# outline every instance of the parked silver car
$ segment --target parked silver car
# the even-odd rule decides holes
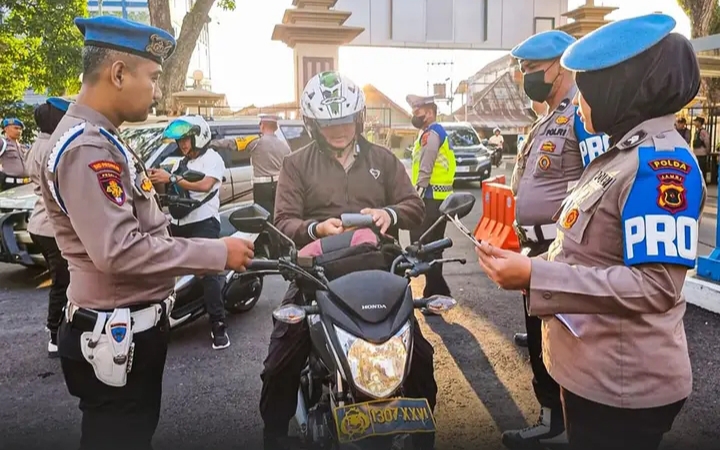
[[[33,184],[23,185],[0,193],[0,262],[13,263],[29,266],[44,266],[45,262],[39,250],[33,243],[27,230],[27,221],[36,201]],[[259,118],[243,118],[241,119],[208,121],[211,127],[213,140],[233,138],[237,143],[236,148],[216,148],[225,161],[226,169],[220,194],[221,206],[240,201],[252,200],[252,171],[248,152],[244,151],[246,145],[259,135]],[[148,168],[165,167],[172,167],[182,156],[175,142],[164,142],[161,136],[168,121],[124,128],[120,133],[122,138],[143,160]],[[277,136],[287,141],[293,151],[309,143],[310,139],[301,120],[280,120]]]

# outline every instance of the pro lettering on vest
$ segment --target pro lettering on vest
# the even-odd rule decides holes
[[[636,177],[622,211],[624,250],[624,258],[626,265],[631,266],[639,264],[652,263],[678,264],[693,268],[697,257],[698,239],[698,228],[702,198],[702,181],[697,164],[687,148],[677,148],[673,151],[659,151],[653,147],[642,147],[637,149],[639,161]]]

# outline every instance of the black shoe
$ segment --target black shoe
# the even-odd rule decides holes
[[[511,450],[523,450],[551,448],[556,449],[567,447],[568,443],[562,416],[559,413],[554,416],[549,408],[542,407],[538,422],[534,425],[521,430],[509,430],[502,433],[502,442],[505,447]]]
[[[212,325],[211,337],[213,342],[212,347],[213,349],[217,350],[226,348],[230,346],[230,341],[226,331],[226,326],[224,322],[217,322]]]
[[[516,333],[514,336],[514,343],[518,346],[527,348],[528,346],[527,337],[527,333]]]
[[[48,351],[48,357],[51,358],[55,358],[59,357],[57,343],[57,331],[50,331],[50,340],[49,340],[47,349]]]

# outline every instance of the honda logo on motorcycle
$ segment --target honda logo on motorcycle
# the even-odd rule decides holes
[[[364,310],[386,309],[387,309],[387,306],[383,304],[371,304],[369,305],[362,305],[361,309]]]

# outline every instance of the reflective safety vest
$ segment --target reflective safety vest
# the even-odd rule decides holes
[[[421,152],[423,137],[431,131],[435,131],[440,138],[441,143],[435,163],[431,174],[428,188],[425,192],[425,198],[430,198],[438,200],[443,200],[453,193],[453,185],[456,168],[455,154],[450,147],[447,133],[443,127],[437,123],[433,123],[425,130],[421,133],[415,143],[412,156],[412,183],[416,187],[419,178],[421,157]]]

